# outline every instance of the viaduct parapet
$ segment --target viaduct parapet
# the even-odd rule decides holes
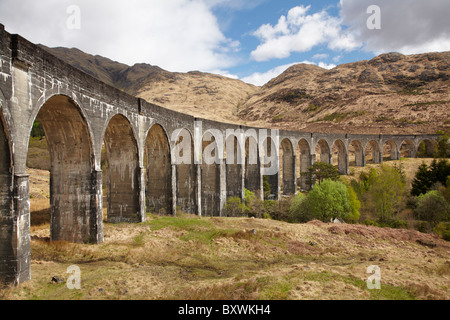
[[[350,160],[357,166],[365,166],[368,159],[375,163],[383,162],[383,150],[387,149],[391,159],[399,159],[403,146],[410,157],[415,157],[420,144],[425,140],[427,147],[438,136],[328,134],[293,132],[246,127],[200,119],[166,109],[126,94],[67,64],[18,35],[9,34],[0,24],[0,282],[17,284],[30,279],[30,211],[29,176],[26,171],[29,137],[36,118],[42,124],[49,147],[51,166],[50,181],[51,239],[85,243],[101,243],[103,239],[103,207],[107,207],[107,221],[111,223],[127,222],[135,224],[146,220],[146,212],[175,214],[177,209],[190,213],[205,216],[222,215],[227,198],[237,196],[243,198],[245,188],[263,197],[263,177],[268,176],[274,198],[296,193],[299,188],[306,188],[305,180],[301,173],[316,161],[331,163],[337,166],[342,175],[348,173]],[[107,171],[102,171],[102,147],[106,152]],[[105,180],[107,192],[104,196],[102,187]]]

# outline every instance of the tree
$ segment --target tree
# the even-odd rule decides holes
[[[346,185],[338,181],[334,181],[330,179],[322,180],[322,183],[315,185],[311,192],[309,193],[305,204],[307,208],[311,213],[314,218],[326,222],[332,219],[339,218],[345,221],[352,221],[355,217],[358,209],[355,202],[350,201],[349,193]]]
[[[420,194],[424,194],[431,190],[433,186],[437,183],[445,186],[447,182],[447,179],[450,174],[450,164],[446,159],[442,159],[438,161],[435,158],[429,167],[424,163],[420,166],[418,170],[412,183],[411,195],[415,196],[419,196]]]
[[[436,190],[432,190],[425,194],[420,195],[418,198],[418,202],[417,207],[415,210],[416,215],[419,220],[423,220],[429,222],[432,228],[440,222],[449,220],[450,212],[450,206],[444,197],[440,192]]]
[[[349,200],[351,209],[351,211],[348,217],[348,222],[354,223],[358,222],[358,221],[360,217],[360,213],[359,211],[361,207],[361,203],[358,198],[357,194],[351,186],[348,186],[347,188],[349,196]]]
[[[412,182],[412,184],[411,195],[416,196],[420,196],[418,195],[424,194],[429,190],[433,184],[433,182],[432,182],[427,164],[423,162],[419,167]]]
[[[291,200],[289,208],[289,214],[290,216],[292,221],[296,222],[305,223],[313,219],[312,213],[311,212],[307,206],[307,196],[304,194],[299,194],[292,198]]]
[[[406,185],[401,175],[398,170],[389,166],[383,165],[380,171],[377,175],[368,192],[369,202],[369,207],[381,223],[382,222],[389,222],[397,212],[405,194],[406,189]]]
[[[336,169],[333,165],[321,162],[316,162],[311,166],[309,167],[307,172],[302,174],[306,174],[306,183],[311,189],[314,184],[318,182],[320,185],[324,180],[329,179],[334,181],[338,181],[340,179],[340,175],[337,168]]]

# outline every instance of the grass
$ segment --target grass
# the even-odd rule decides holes
[[[367,238],[356,233],[347,235],[332,234],[328,231],[329,225],[302,224],[298,225],[269,220],[242,218],[201,218],[191,215],[183,214],[177,217],[149,215],[146,222],[137,224],[104,224],[105,242],[97,245],[79,244],[49,240],[49,224],[40,224],[32,227],[32,280],[19,286],[0,291],[0,299],[134,299],[281,300],[310,299],[377,299],[398,300],[450,297],[449,289],[442,284],[449,275],[445,260],[450,249],[442,247],[434,249],[433,264],[427,262],[431,249],[419,247],[412,241],[411,245],[404,242],[400,248],[394,237],[390,240]],[[366,266],[375,263],[368,259],[374,255],[381,256],[385,262],[378,262],[382,271],[382,290],[367,290],[365,279],[369,276],[365,274]],[[72,264],[81,268],[82,290],[69,290],[64,283],[51,283],[51,278],[56,275],[67,280],[67,269]],[[408,268],[403,281],[398,270],[404,271]],[[428,266],[427,272],[421,271],[424,264]],[[313,240],[316,246],[308,245]],[[354,226],[361,229],[370,227]]]

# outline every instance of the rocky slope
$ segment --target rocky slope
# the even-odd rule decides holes
[[[271,124],[280,128],[322,132],[413,133],[435,133],[438,128],[450,127],[450,52],[406,56],[396,53],[385,54],[370,60],[341,65],[331,70],[326,70],[312,65],[296,65],[262,87],[259,93],[251,97],[242,108],[239,116],[244,120],[257,124]]]
[[[235,123],[242,122],[237,116],[238,108],[251,96],[260,90],[259,88],[241,81],[217,75],[195,71],[186,73],[178,73],[170,72],[148,64],[137,64],[131,67],[100,56],[89,55],[77,49],[59,48],[50,48],[41,46],[46,50],[75,67],[110,85],[114,86],[132,95],[140,97],[150,102],[184,113],[194,116],[214,120]]]
[[[330,71],[313,65],[300,64],[293,66],[260,88],[241,81],[203,72],[173,73],[148,64],[137,64],[131,67],[99,56],[93,56],[76,49],[43,47],[59,58],[103,81],[136,96],[171,109],[198,117],[227,122],[266,127],[314,132],[377,133],[434,133],[439,129],[450,128],[450,52],[421,54],[407,56],[396,53],[383,54],[371,60],[340,65]]]

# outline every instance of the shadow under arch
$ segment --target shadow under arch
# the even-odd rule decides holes
[[[383,161],[394,160],[399,160],[400,157],[399,156],[398,149],[396,144],[395,141],[391,140],[388,140],[383,143],[382,156]]]
[[[287,137],[281,141],[280,146],[280,168],[279,172],[281,184],[282,193],[285,195],[292,195],[296,193],[296,185],[295,154],[294,149],[291,141]]]
[[[381,151],[379,145],[375,140],[372,140],[367,143],[364,153],[365,153],[366,164],[378,164],[382,162]]]
[[[365,165],[365,155],[363,147],[360,141],[358,140],[354,140],[350,143],[348,152],[349,154],[349,161],[350,165],[353,165],[359,167],[364,167]]]
[[[72,98],[61,94],[52,96],[42,104],[36,117],[41,124],[47,140],[50,157],[50,217],[51,240],[63,240],[71,242],[103,242],[103,234],[102,213],[97,204],[97,198],[91,186],[97,185],[97,178],[93,175],[95,169],[93,146],[89,127],[85,117],[80,107]]]
[[[332,148],[333,150],[333,163],[337,168],[339,173],[345,176],[348,172],[348,158],[347,149],[343,141],[338,139],[334,143]]]
[[[130,122],[123,114],[117,114],[110,119],[107,126],[104,134],[105,158],[103,170],[103,180],[107,187],[107,221],[110,223],[133,222],[141,222],[143,218],[140,211],[139,190],[139,170],[138,147],[136,138]]]
[[[147,134],[145,145],[144,160],[144,164],[146,171],[146,197],[147,211],[160,214],[174,214],[173,209],[172,178],[172,163],[171,150],[169,140],[165,130],[161,124],[154,124],[150,129]]]
[[[175,143],[172,152],[172,163],[175,164],[176,176],[176,190],[177,208],[183,212],[191,214],[198,214],[198,200],[197,193],[198,189],[197,176],[197,167],[194,161],[194,143],[192,133],[187,129],[183,128],[177,132],[175,137],[171,138]]]
[[[332,159],[331,150],[329,145],[327,141],[323,139],[320,139],[317,143],[315,149],[316,158],[316,162],[321,162],[323,163],[332,164]]]
[[[297,157],[298,161],[297,168],[297,177],[298,181],[297,185],[299,186],[301,190],[306,190],[309,188],[307,184],[307,176],[309,167],[312,165],[311,150],[309,143],[306,139],[302,139],[298,142],[297,149]]]
[[[261,167],[259,150],[258,145],[257,138],[249,136],[245,141],[245,154],[244,177],[244,187],[250,191],[255,193],[256,197],[261,199],[263,195],[261,188]]]

